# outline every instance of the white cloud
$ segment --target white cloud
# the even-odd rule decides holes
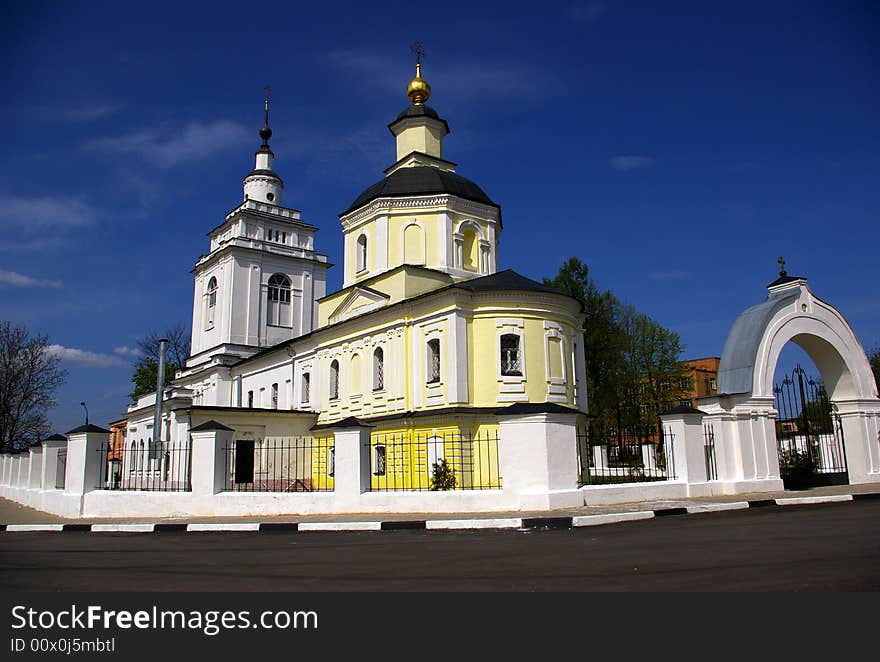
[[[114,348],[114,353],[119,355],[133,357],[140,357],[140,350],[123,345],[118,347]]]
[[[71,121],[92,121],[113,115],[121,109],[121,106],[117,104],[93,104],[70,108],[60,113],[61,118]]]
[[[0,284],[5,284],[14,286],[29,287],[60,287],[64,284],[60,281],[44,279],[40,279],[27,276],[14,272],[0,270]]]
[[[53,356],[57,356],[63,361],[79,364],[91,367],[104,368],[129,367],[128,363],[117,356],[103,354],[72,348],[68,348],[61,345],[54,344],[47,347],[46,352]]]
[[[609,162],[612,168],[620,172],[624,172],[653,165],[655,160],[651,157],[636,155],[619,155],[611,158]]]
[[[183,127],[171,126],[155,127],[140,129],[119,137],[108,137],[92,140],[85,145],[87,149],[113,153],[135,155],[157,166],[166,168],[201,160],[211,157],[230,148],[237,147],[247,143],[248,139],[257,140],[255,132],[246,130],[244,126],[228,120],[218,120],[213,122],[203,123],[191,122]]]
[[[60,227],[70,228],[87,226],[94,223],[99,214],[95,208],[77,199],[45,196],[41,197],[29,197],[5,195],[0,194],[0,228],[18,227],[25,230],[36,231],[51,227],[56,229]]]

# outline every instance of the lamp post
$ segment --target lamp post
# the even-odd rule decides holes
[[[88,410],[85,402],[80,402],[81,406],[85,409],[85,424],[87,425],[89,424],[88,415]]]

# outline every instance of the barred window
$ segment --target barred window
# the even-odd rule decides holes
[[[683,377],[679,379],[679,388],[682,390],[687,390],[691,389],[691,377]]]
[[[334,359],[330,365],[330,373],[329,396],[330,400],[334,400],[338,399],[339,393],[339,365],[338,361]]]
[[[379,391],[384,389],[384,355],[383,351],[380,347],[375,349],[373,356],[373,391]]]
[[[214,315],[215,311],[218,285],[215,277],[211,277],[208,283],[206,291],[206,312],[205,319],[206,329],[212,328],[214,324]]]
[[[522,376],[520,361],[519,336],[512,334],[501,335],[500,346],[501,374],[508,376]]]
[[[438,383],[440,380],[440,341],[437,339],[433,339],[427,342],[427,384]]]
[[[302,374],[302,388],[301,399],[302,403],[309,403],[311,398],[310,397],[310,373],[306,372]]]
[[[274,274],[269,278],[267,295],[268,303],[268,324],[274,326],[291,326],[291,282],[289,278],[282,274]]]
[[[356,259],[356,270],[359,272],[367,269],[367,236],[362,234],[357,238]]]
[[[278,383],[273,383],[271,386],[271,405],[273,409],[278,409],[278,394],[279,390],[278,387]]]
[[[247,392],[247,407],[249,408],[253,408],[254,406],[254,393],[252,390]]]
[[[376,445],[374,448],[374,475],[383,476],[386,474],[386,447],[383,445]]]

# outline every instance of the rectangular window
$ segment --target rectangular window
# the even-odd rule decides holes
[[[254,406],[254,393],[252,390],[247,392],[247,407],[249,408],[253,408]]]
[[[679,388],[682,390],[691,390],[691,381],[690,377],[684,377],[679,379]]]
[[[374,448],[374,475],[383,476],[386,474],[386,447],[383,445],[376,445]]]
[[[501,336],[500,347],[501,374],[507,376],[522,376],[520,364],[519,337],[514,334],[506,334]]]
[[[302,375],[301,403],[308,404],[310,401],[310,373],[307,372]]]
[[[709,381],[709,386],[712,391],[717,390],[717,379],[715,378],[710,378]]]
[[[439,383],[440,379],[440,341],[437,339],[433,339],[427,342],[427,350],[428,354],[427,361],[427,384]]]
[[[273,409],[278,409],[278,383],[273,383],[271,386],[271,405]]]
[[[689,399],[683,399],[681,400],[680,401],[680,406],[685,407],[692,407],[692,401]]]

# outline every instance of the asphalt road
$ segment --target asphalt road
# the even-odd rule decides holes
[[[720,513],[665,517],[646,521],[566,530],[502,531],[388,531],[384,532],[172,533],[134,534],[70,532],[66,533],[0,533],[0,590],[76,591],[536,591],[880,591],[880,500],[811,506],[758,508]]]

